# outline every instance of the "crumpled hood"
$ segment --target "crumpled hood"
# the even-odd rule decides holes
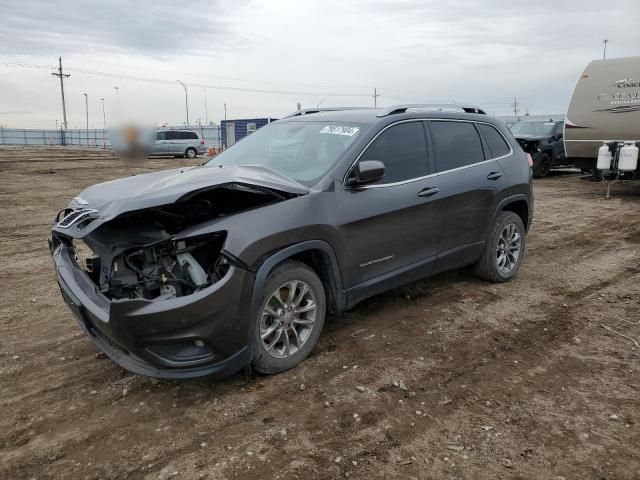
[[[307,187],[289,178],[267,168],[258,166],[244,166],[212,167],[196,166],[149,173],[113,180],[88,187],[69,203],[69,207],[79,207],[97,210],[100,218],[104,220],[112,219],[124,212],[138,210],[174,203],[186,194],[203,189],[230,184],[252,186],[269,189],[277,192],[301,195],[310,192]]]
[[[516,140],[537,141],[543,141],[548,139],[550,137],[546,136],[536,135],[523,134],[513,135],[517,139]]]

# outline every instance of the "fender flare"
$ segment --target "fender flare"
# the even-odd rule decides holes
[[[509,204],[518,201],[523,201],[526,203],[528,212],[528,223],[525,227],[526,231],[528,231],[532,222],[533,215],[531,209],[531,204],[529,198],[526,194],[521,193],[517,194],[511,195],[502,199],[497,205],[494,211],[491,224],[493,224],[501,211],[503,211],[504,207]]]
[[[342,310],[346,304],[346,296],[343,289],[340,269],[336,254],[330,244],[321,240],[309,240],[288,246],[275,252],[263,261],[256,271],[251,295],[249,327],[248,337],[250,347],[253,343],[251,340],[251,330],[253,327],[253,321],[256,317],[260,307],[262,291],[268,275],[278,264],[299,253],[311,250],[320,250],[328,256],[332,270],[335,290],[334,294],[336,299],[337,309]],[[324,286],[328,289],[332,286]]]

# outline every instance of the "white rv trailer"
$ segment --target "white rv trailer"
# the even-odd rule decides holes
[[[574,90],[566,118],[564,136],[567,159],[579,168],[595,171],[599,149],[605,142],[634,143],[640,141],[640,56],[592,61],[579,78]],[[634,176],[639,179],[640,171],[636,171]]]

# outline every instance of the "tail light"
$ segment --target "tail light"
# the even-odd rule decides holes
[[[528,152],[526,155],[527,155],[528,166],[531,167],[533,167],[533,161],[531,156]]]
[[[200,139],[200,144],[202,145],[206,144],[205,143],[204,139]]]

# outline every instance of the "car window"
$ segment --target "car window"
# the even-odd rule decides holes
[[[174,140],[178,139],[177,134],[177,132],[172,131],[168,131],[166,132],[165,133],[165,139],[170,140]]]
[[[186,132],[182,132],[184,133],[184,139],[198,139],[198,137],[197,133],[190,131]]]
[[[382,132],[360,157],[360,161],[371,160],[379,160],[385,164],[385,176],[377,183],[384,184],[397,182],[428,175],[427,145],[422,121],[415,121],[395,125]]]
[[[158,131],[156,140],[165,140],[166,136],[166,132],[159,132]]]
[[[480,162],[484,160],[484,155],[480,138],[473,123],[469,122],[441,121],[432,121],[430,124],[434,142],[434,146],[436,154],[436,167],[438,172],[449,170]]]
[[[477,124],[484,137],[490,151],[491,158],[501,157],[509,154],[511,150],[509,146],[501,134],[497,130],[495,127],[487,124]]]

